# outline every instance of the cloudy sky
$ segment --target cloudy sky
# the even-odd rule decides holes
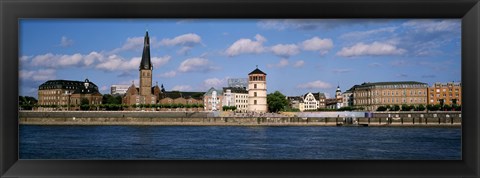
[[[192,19],[165,19],[161,20],[145,19],[101,20],[97,19],[81,20],[23,19],[20,23],[20,63],[19,67],[20,85],[20,95],[37,96],[38,86],[45,81],[58,79],[82,81],[87,78],[98,85],[102,94],[109,93],[110,86],[114,84],[131,84],[133,80],[138,87],[138,68],[142,53],[144,32],[149,30],[153,67],[153,83],[163,84],[167,90],[195,91],[206,91],[209,87],[225,87],[228,78],[246,78],[248,73],[255,69],[256,65],[267,74],[267,85],[268,93],[278,90],[287,95],[294,96],[310,92],[323,92],[332,97],[338,84],[343,92],[356,84],[367,82],[398,81],[418,81],[430,84],[437,82],[461,81],[461,19],[341,19],[297,20],[283,19],[279,20],[227,19],[220,20]]]

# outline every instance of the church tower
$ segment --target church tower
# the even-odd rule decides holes
[[[248,99],[249,103],[248,104],[248,111],[255,112],[266,113],[268,109],[267,108],[267,93],[266,76],[267,74],[262,71],[258,69],[258,65],[255,70],[248,74],[249,78],[248,79],[248,95],[249,93]]]
[[[139,68],[140,74],[140,83],[139,92],[141,96],[150,96],[152,93],[152,72],[153,68],[151,63],[150,54],[150,46],[148,32],[147,30],[146,33],[144,40],[144,45],[142,57]]]

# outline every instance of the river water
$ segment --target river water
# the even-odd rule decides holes
[[[461,128],[455,128],[363,127],[252,127],[220,126],[44,126],[23,125],[19,126],[19,159],[95,159],[142,160],[147,159],[170,160],[247,160],[263,159],[272,160],[313,159],[317,160],[334,159],[363,160],[368,159],[379,160],[391,159],[418,160],[461,160]]]

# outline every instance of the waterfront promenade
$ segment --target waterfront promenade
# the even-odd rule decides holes
[[[279,114],[271,113],[259,114],[220,112],[192,112],[178,111],[172,112],[168,111],[164,112],[138,111],[58,111],[48,112],[26,111],[19,111],[19,123],[25,125],[144,125],[189,126],[290,126],[397,126],[420,127],[461,127],[461,112],[389,112],[376,112],[367,114],[363,117],[348,117],[349,114],[340,115],[336,113],[350,113],[348,112],[326,112],[323,115],[318,112],[308,113],[285,113]]]

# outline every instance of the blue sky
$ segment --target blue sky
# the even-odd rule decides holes
[[[338,84],[343,92],[356,84],[367,82],[398,81],[417,81],[427,83],[457,81],[461,81],[461,19],[265,19],[115,19],[65,19],[61,20],[47,19],[22,19],[19,24],[20,30],[20,52],[19,57],[20,95],[37,96],[38,86],[45,81],[58,79],[83,81],[86,77],[99,86],[102,94],[109,93],[110,86],[114,84],[131,84],[133,80],[138,87],[138,67],[142,53],[144,32],[149,31],[151,46],[151,56],[154,67],[153,74],[153,83],[163,84],[167,90],[196,91],[206,91],[211,87],[219,88],[227,85],[227,78],[246,78],[248,73],[255,69],[256,65],[267,74],[267,93],[278,90],[286,95],[295,96],[311,92],[323,92],[332,97]]]

